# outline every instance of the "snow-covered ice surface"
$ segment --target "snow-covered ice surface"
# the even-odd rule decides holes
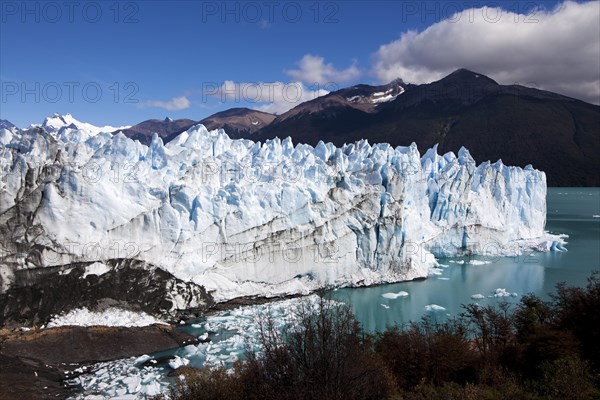
[[[546,212],[546,182],[544,173],[530,168],[507,167],[501,162],[476,164],[466,149],[438,156],[436,145],[421,157],[415,145],[395,148],[387,144],[371,145],[365,140],[339,148],[321,142],[315,147],[274,139],[264,143],[230,139],[223,130],[207,131],[203,125],[193,127],[165,145],[156,134],[148,147],[121,134],[113,135],[80,123],[46,133],[37,129],[4,131],[0,148],[0,214],[22,201],[32,202],[23,194],[38,188],[42,205],[33,209],[34,233],[13,236],[12,241],[42,250],[38,261],[14,254],[12,267],[1,266],[2,286],[10,286],[14,269],[67,264],[77,262],[102,262],[112,258],[135,258],[158,266],[181,279],[202,285],[219,301],[247,295],[271,296],[294,293],[305,294],[317,288],[371,285],[426,277],[436,264],[435,257],[458,257],[468,255],[513,255],[532,250],[563,250],[563,238],[544,232]]]
[[[168,372],[182,366],[203,367],[230,366],[241,356],[248,347],[260,352],[261,348],[257,340],[260,319],[267,315],[271,316],[277,328],[294,327],[293,310],[301,305],[315,308],[317,304],[317,296],[313,295],[308,297],[284,300],[261,305],[241,307],[230,311],[225,311],[206,317],[205,321],[199,324],[205,332],[200,336],[204,339],[211,338],[210,342],[186,346],[177,350],[166,363],[160,365],[149,355],[96,364],[89,369],[90,372],[73,378],[69,383],[82,388],[84,392],[75,398],[83,399],[92,394],[100,394],[106,398],[142,398],[146,395],[153,395],[165,390],[170,381],[166,376]]]
[[[47,325],[48,328],[52,327],[72,325],[83,326],[93,326],[97,325],[110,326],[122,326],[133,327],[146,326],[164,322],[146,313],[139,311],[130,311],[112,307],[101,311],[91,311],[86,308],[81,308],[73,310],[66,314],[53,317]]]
[[[110,267],[100,262],[96,262],[87,266],[83,275],[82,274],[82,278],[86,278],[89,275],[95,275],[100,276],[110,271]]]
[[[371,99],[372,103],[376,104],[389,102],[395,100],[400,94],[404,93],[405,89],[401,87],[400,86],[398,94],[393,95],[395,94],[392,94],[394,90],[393,88],[385,92],[377,92],[372,94]]]

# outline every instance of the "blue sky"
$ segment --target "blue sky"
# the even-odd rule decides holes
[[[77,119],[99,125],[130,125],[149,118],[187,118],[198,120],[220,110],[243,106],[281,112],[294,104],[333,89],[358,83],[382,83],[397,77],[416,83],[431,81],[456,68],[464,66],[488,75],[502,83],[525,83],[595,102],[597,85],[593,76],[598,35],[580,57],[591,57],[591,70],[574,71],[567,60],[581,55],[566,54],[561,50],[575,51],[573,43],[590,40],[598,28],[592,18],[582,26],[574,23],[569,15],[589,15],[591,9],[579,10],[556,1],[427,1],[305,1],[211,2],[175,1],[17,2],[1,0],[0,5],[0,117],[22,126],[39,122],[54,112],[73,114]],[[551,45],[542,25],[550,25],[552,12],[561,14],[558,28],[567,39],[547,54],[538,49]],[[520,51],[509,36],[523,28],[519,40],[530,40],[529,51]],[[467,10],[478,10],[487,5],[497,13],[487,11],[483,21],[477,12],[470,16]],[[473,51],[469,36],[481,46],[481,58]],[[498,4],[511,19],[501,20],[497,12]],[[449,50],[448,56],[442,58],[441,53],[456,44],[459,48]],[[559,54],[549,69],[547,58]],[[231,90],[225,94],[221,89],[227,81]],[[515,58],[521,67],[517,68],[507,58]],[[593,1],[591,10],[595,12],[599,2]]]

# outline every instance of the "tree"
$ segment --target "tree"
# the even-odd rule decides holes
[[[450,381],[463,383],[474,378],[475,372],[475,354],[469,341],[465,325],[459,320],[453,320],[443,323],[434,323],[429,318],[425,318],[418,323],[412,323],[403,327],[396,326],[390,328],[378,335],[375,344],[375,351],[385,362],[388,368],[392,372],[399,387],[410,390],[423,383],[428,382],[435,384]]]
[[[495,307],[490,305],[486,306],[481,306],[477,304],[470,304],[462,307],[466,310],[461,315],[465,320],[471,330],[471,334],[480,353],[485,366],[495,365],[505,355],[507,351],[514,343],[514,333],[512,321],[512,317],[509,312],[510,304],[504,302]]]
[[[253,369],[260,371],[259,378],[265,385],[280,394],[279,398],[296,399],[378,399],[385,398],[390,389],[389,379],[383,366],[371,351],[370,337],[364,334],[348,305],[330,301],[320,296],[315,302],[304,298],[292,312],[290,324],[283,330],[277,327],[270,315],[264,315],[259,322],[259,340],[263,350],[262,354],[251,351],[248,357]]]
[[[587,288],[567,287],[564,283],[557,285],[557,293],[551,295],[553,312],[555,316],[555,326],[559,329],[571,331],[575,337],[581,344],[582,357],[590,361],[596,369],[600,369],[600,314],[598,311],[600,308],[600,276],[598,272],[594,272],[588,279]]]

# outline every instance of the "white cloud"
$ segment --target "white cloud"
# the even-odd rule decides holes
[[[167,110],[173,111],[177,111],[189,108],[191,103],[186,96],[182,96],[178,97],[175,97],[170,100],[165,102],[163,101],[148,101],[140,104],[141,107],[154,107],[163,108]]]
[[[275,82],[237,82],[228,80],[218,87],[216,86],[204,91],[203,97],[209,96],[214,97],[224,103],[243,103],[245,106],[248,103],[255,106],[253,108],[272,113],[282,113],[305,101],[311,100],[317,97],[330,93],[323,88],[317,87],[312,88],[307,86],[300,82],[292,82],[286,83],[277,81]]]
[[[399,39],[380,47],[373,57],[373,72],[381,82],[388,82],[399,77],[410,83],[422,83],[434,81],[461,67],[483,73],[503,84],[517,83],[552,91],[596,103],[600,103],[600,1],[581,3],[568,1],[551,10],[537,9],[527,15],[517,14],[498,8],[481,8],[465,10],[431,26],[422,32],[409,31],[402,34]]]
[[[319,84],[325,84],[329,82],[341,83],[342,82],[347,82],[357,78],[360,76],[360,71],[354,64],[343,70],[338,70],[330,63],[325,64],[323,57],[306,54],[298,63],[299,69],[285,71],[289,76],[296,80],[310,84],[318,83]]]

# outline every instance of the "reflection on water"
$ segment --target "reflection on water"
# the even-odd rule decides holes
[[[369,331],[383,330],[386,326],[418,319],[427,314],[432,314],[439,318],[460,313],[462,304],[477,302],[481,304],[493,304],[500,301],[518,302],[523,294],[534,293],[544,296],[553,291],[556,284],[563,281],[570,285],[584,285],[592,270],[600,270],[600,188],[549,188],[547,200],[547,230],[551,232],[569,234],[567,252],[538,253],[528,257],[524,256],[493,259],[491,263],[482,265],[453,263],[441,258],[440,263],[449,265],[441,274],[422,281],[408,282],[365,288],[342,289],[332,292],[333,299],[350,303],[360,323]],[[493,297],[497,288],[517,293],[517,297]],[[401,291],[409,292],[409,296],[392,299],[381,296],[385,293],[397,293]],[[440,305],[446,310],[426,311],[426,305]],[[484,299],[473,299],[471,295],[483,294]]]

